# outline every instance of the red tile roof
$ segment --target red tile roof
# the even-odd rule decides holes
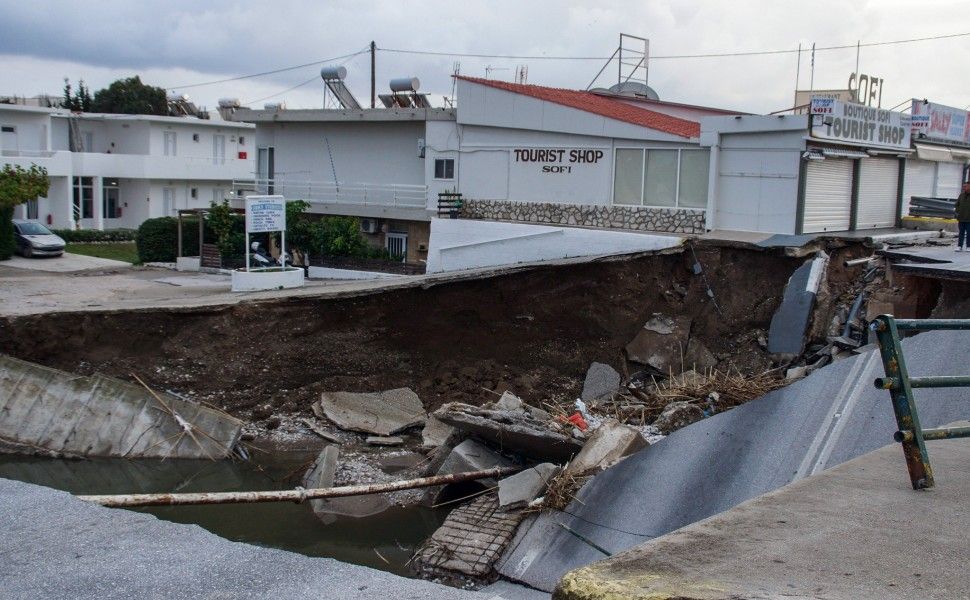
[[[532,85],[520,84],[463,76],[455,76],[459,79],[527,96],[596,114],[605,117],[688,138],[697,138],[700,134],[700,123],[637,107],[623,102],[589,92]]]

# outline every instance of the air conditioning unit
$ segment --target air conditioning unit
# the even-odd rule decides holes
[[[377,233],[379,229],[378,224],[378,219],[365,218],[360,220],[360,227],[362,233],[373,234]]]

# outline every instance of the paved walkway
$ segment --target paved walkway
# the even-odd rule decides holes
[[[0,478],[0,595],[6,600],[61,598],[83,599],[186,598],[348,599],[487,600],[498,598],[492,594],[463,591],[428,582],[408,579],[373,569],[225,540],[195,526],[161,521],[150,515],[87,504],[62,491]]]
[[[39,257],[25,258],[14,254],[9,261],[3,261],[0,265],[17,269],[55,273],[70,273],[91,270],[113,270],[130,268],[132,263],[65,252],[61,257]]]
[[[568,573],[560,583],[557,598],[564,600],[620,598],[657,600],[679,598],[706,600],[731,598],[854,599],[948,599],[966,597],[970,586],[970,547],[967,542],[970,520],[966,505],[970,492],[970,441],[963,439],[927,443],[937,485],[931,491],[912,491],[900,446],[895,444],[863,456],[602,561]]]

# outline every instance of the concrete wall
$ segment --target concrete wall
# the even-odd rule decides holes
[[[22,152],[27,153],[44,152],[50,150],[48,143],[49,115],[42,113],[5,109],[0,105],[0,126],[15,127],[15,133],[0,133],[0,154],[14,156]]]
[[[425,181],[425,160],[418,154],[418,140],[426,137],[424,122],[305,123],[260,123],[257,128],[256,147],[275,147],[275,176],[280,179],[320,182],[407,184],[423,185]]]
[[[428,255],[427,273],[443,272],[585,256],[607,255],[656,250],[678,246],[684,239],[679,237],[561,227],[463,220],[433,219],[431,223],[431,244]]]

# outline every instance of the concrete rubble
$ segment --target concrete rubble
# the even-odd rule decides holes
[[[448,403],[434,413],[434,417],[446,424],[493,444],[502,451],[518,453],[536,460],[547,460],[561,463],[566,461],[581,449],[582,442],[564,434],[551,430],[546,422],[536,419],[530,411],[523,409],[510,411],[476,407],[459,403]]]
[[[701,420],[704,418],[704,411],[698,406],[685,401],[677,401],[671,403],[666,406],[660,416],[654,421],[653,426],[657,428],[661,433],[666,434]]]
[[[498,482],[498,492],[499,506],[504,509],[512,509],[525,507],[542,495],[551,481],[559,472],[559,467],[551,463],[542,463],[503,479]]]
[[[321,393],[321,398],[314,406],[314,412],[328,419],[340,428],[382,436],[389,436],[425,423],[426,413],[419,397],[410,388],[400,388],[377,393],[328,392]]]
[[[326,499],[314,499],[309,501],[314,514],[325,523],[332,523],[342,517],[362,518],[383,512],[392,506],[383,494],[372,494],[364,496]],[[304,489],[333,487],[340,453],[338,447],[330,445],[324,448],[304,476],[302,482]]]
[[[0,450],[17,453],[77,457],[173,458],[225,458],[231,454],[241,435],[244,422],[225,413],[163,392],[153,392],[140,385],[100,375],[84,377],[13,358],[0,355]]]
[[[368,444],[378,446],[399,446],[404,444],[404,439],[398,436],[368,436],[365,441]]]
[[[646,323],[636,336],[625,348],[629,360],[649,367],[664,375],[671,371],[680,372],[685,367],[684,354],[687,347],[691,322],[691,318],[683,316],[673,317],[657,313]]]
[[[597,362],[592,362],[587,372],[580,398],[587,403],[595,403],[600,399],[613,393],[620,387],[621,381],[621,375],[612,367],[606,364]]]
[[[507,467],[514,466],[514,462],[489,448],[477,440],[469,439],[459,444],[448,454],[435,474],[442,475],[472,471],[483,470],[498,467]],[[425,492],[424,503],[433,505],[437,503],[445,487],[439,486],[430,488]],[[485,479],[478,482],[486,487],[494,487],[498,483],[493,479]]]
[[[631,426],[620,423],[612,418],[603,422],[586,442],[580,452],[570,462],[566,468],[567,473],[574,476],[586,475],[609,468],[627,456],[649,445],[639,430]]]

